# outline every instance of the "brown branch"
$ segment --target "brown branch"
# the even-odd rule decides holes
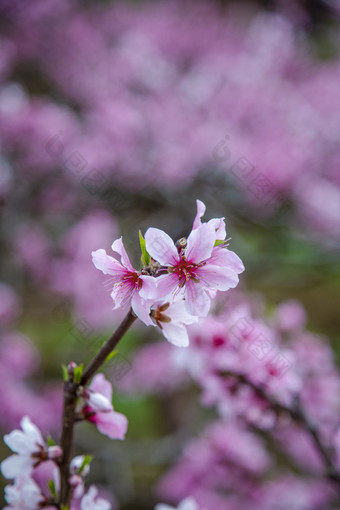
[[[60,445],[63,451],[63,456],[59,466],[61,482],[60,497],[60,506],[69,508],[72,492],[69,482],[70,475],[69,471],[72,453],[73,437],[73,430],[76,419],[75,412],[78,396],[78,388],[87,384],[100,367],[103,365],[108,356],[114,349],[136,319],[131,307],[126,316],[116,330],[93,359],[84,371],[80,383],[76,383],[73,378],[73,370],[69,368],[69,376],[68,380],[64,382],[64,397],[63,410],[62,431]]]
[[[61,485],[60,492],[60,503],[68,508],[71,497],[71,487],[68,481],[70,476],[69,472],[72,452],[74,421],[75,410],[77,399],[77,394],[78,384],[75,383],[72,376],[70,376],[68,381],[64,381],[64,394],[63,409],[62,434],[61,436],[60,445],[63,451],[63,456],[60,465],[60,481]]]
[[[92,377],[102,365],[105,361],[107,357],[114,349],[130,327],[133,324],[137,317],[136,317],[133,312],[131,308],[128,313],[116,330],[90,363],[84,371],[82,376],[81,385],[86,385]]]
[[[301,405],[296,400],[294,407],[289,407],[279,402],[266,393],[264,386],[258,386],[242,374],[237,374],[229,372],[223,372],[223,376],[230,376],[236,378],[240,383],[249,387],[261,398],[266,401],[277,414],[284,413],[289,415],[293,421],[294,421],[306,430],[311,437],[324,462],[326,469],[326,477],[340,485],[340,473],[333,461],[332,449],[325,445],[320,437],[320,433],[316,426],[311,422],[302,409]]]

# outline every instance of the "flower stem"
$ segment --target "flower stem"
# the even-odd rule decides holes
[[[76,420],[75,413],[78,396],[78,387],[86,385],[104,363],[107,357],[114,349],[136,319],[131,307],[126,316],[118,327],[83,372],[81,382],[77,384],[73,378],[73,373],[70,372],[68,380],[64,382],[63,418],[62,423],[62,431],[60,445],[63,451],[63,456],[59,466],[61,482],[60,497],[60,506],[69,508],[70,502],[72,495],[71,487],[69,483],[69,471],[72,453],[74,425]]]
[[[87,367],[84,371],[82,377],[81,381],[81,385],[86,385],[93,376],[102,365],[105,361],[107,357],[114,349],[136,319],[136,317],[133,312],[131,308],[128,313],[116,330],[109,339],[100,350]]]

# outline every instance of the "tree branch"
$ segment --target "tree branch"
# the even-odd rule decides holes
[[[294,421],[306,430],[311,437],[324,462],[326,469],[326,477],[340,485],[340,473],[335,464],[334,465],[332,450],[324,444],[320,436],[320,433],[314,424],[309,419],[304,412],[301,406],[297,401],[294,407],[289,407],[279,402],[266,393],[264,386],[258,386],[242,374],[237,374],[230,372],[223,372],[223,376],[230,376],[236,378],[238,382],[249,387],[261,398],[266,401],[277,414],[284,413],[289,415],[293,421]]]
[[[92,377],[102,365],[105,361],[107,357],[114,349],[130,327],[133,324],[137,317],[134,314],[131,308],[128,313],[116,330],[90,363],[83,373],[81,381],[81,385],[86,385]]]
[[[63,456],[59,466],[61,482],[60,497],[60,506],[69,508],[72,492],[69,482],[70,473],[69,472],[72,453],[73,437],[73,432],[75,421],[75,412],[78,396],[78,388],[87,384],[100,367],[103,365],[108,356],[114,349],[137,318],[134,314],[131,308],[126,316],[116,330],[100,350],[83,372],[81,382],[77,383],[74,381],[72,368],[69,371],[69,376],[68,380],[64,382],[64,395],[63,410],[62,431],[60,445],[63,451]]]

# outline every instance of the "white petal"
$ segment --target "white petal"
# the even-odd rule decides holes
[[[150,314],[150,309],[153,302],[152,300],[143,300],[140,295],[136,292],[135,292],[132,299],[131,304],[133,310],[136,315],[142,322],[148,326],[153,324],[149,314]]]
[[[4,436],[4,441],[7,446],[14,452],[20,454],[30,454],[32,451],[32,445],[25,434],[25,433],[19,430],[13,430],[12,432]],[[33,451],[37,449],[36,446]]]
[[[19,455],[12,455],[1,462],[1,469],[2,473],[5,478],[12,479],[16,478],[20,475],[29,473],[32,469],[31,459],[29,456]]]
[[[40,431],[36,425],[34,425],[28,416],[26,416],[22,419],[20,424],[27,437],[31,440],[32,444],[37,444],[42,446],[46,445],[45,444]]]
[[[189,344],[189,339],[187,331],[185,326],[171,322],[169,323],[162,323],[162,331],[166,339],[171,343],[177,346],[182,347],[187,347]]]
[[[169,307],[165,312],[166,315],[171,318],[171,321],[175,323],[190,324],[197,322],[198,318],[188,313],[185,302],[182,298],[180,300],[173,303]]]
[[[104,412],[108,412],[112,410],[113,408],[112,403],[103,395],[99,393],[92,392],[90,391],[89,393],[88,402],[91,408],[95,411]]]

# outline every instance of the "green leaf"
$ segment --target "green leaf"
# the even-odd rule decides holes
[[[69,510],[69,507],[65,505],[62,505],[61,508],[61,510]]]
[[[49,480],[48,482],[48,486],[50,490],[52,496],[55,500],[57,497],[57,493],[54,482],[53,480]]]
[[[63,364],[62,367],[63,379],[64,381],[68,381],[69,377],[68,372],[66,365]]]
[[[46,439],[47,439],[47,442],[48,446],[54,446],[56,444],[50,435],[48,435]]]
[[[149,254],[146,249],[146,244],[142,234],[140,230],[139,232],[139,237],[142,254],[141,259],[141,261],[144,267],[146,267],[150,264],[151,258]]]
[[[226,243],[226,241],[224,240],[216,240],[214,246],[215,247]]]
[[[74,370],[74,380],[76,383],[80,383],[82,377],[84,365],[82,364],[80,365],[75,367]]]
[[[84,458],[83,462],[79,469],[79,474],[81,474],[85,467],[90,464],[93,458],[93,456],[91,455],[85,455]]]
[[[113,350],[107,357],[105,361],[108,361],[112,359],[112,358],[118,354],[118,351],[117,350]]]

